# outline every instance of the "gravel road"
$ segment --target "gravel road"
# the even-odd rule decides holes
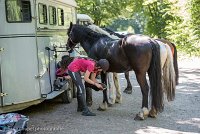
[[[81,113],[76,112],[76,107],[77,103],[75,98],[70,104],[62,104],[59,99],[55,99],[50,101],[46,101],[40,104],[26,109],[19,112],[25,115],[29,116],[30,120],[28,124],[28,134],[96,134],[147,134],[200,134],[200,59],[196,58],[191,58],[186,60],[180,60],[179,65],[180,77],[176,92],[176,99],[172,102],[165,102],[165,108],[163,112],[159,114],[156,119],[148,118],[144,121],[135,121],[134,118],[139,111],[141,107],[141,92],[135,78],[134,72],[131,72],[131,78],[132,84],[134,88],[134,92],[130,95],[122,93],[123,97],[122,104],[115,104],[114,107],[110,108],[106,111],[103,112],[97,111],[98,105],[102,100],[102,92],[93,92],[93,100],[94,102],[91,108],[93,112],[94,112],[98,115],[94,117],[87,117],[81,116]],[[124,90],[126,83],[125,79],[123,74],[119,74],[120,81],[121,85],[121,89]]]

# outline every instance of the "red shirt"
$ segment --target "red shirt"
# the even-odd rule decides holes
[[[73,72],[79,72],[77,71],[86,72],[88,70],[90,72],[94,72],[95,68],[95,62],[91,60],[87,59],[83,59],[80,58],[76,59],[69,64],[68,69]]]

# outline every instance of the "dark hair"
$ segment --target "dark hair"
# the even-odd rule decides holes
[[[100,59],[97,63],[97,67],[101,67],[100,68],[104,70],[102,71],[107,71],[109,68],[109,63],[107,59]]]
[[[74,60],[74,58],[67,55],[63,55],[65,56],[62,56],[62,59],[60,63],[62,69],[66,69],[70,63]]]

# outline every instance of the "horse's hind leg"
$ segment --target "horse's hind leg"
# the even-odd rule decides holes
[[[148,102],[149,88],[146,78],[146,73],[135,73],[136,75],[137,80],[140,86],[142,93],[142,110],[138,113],[134,119],[137,120],[143,120],[147,118],[149,114],[148,106]]]
[[[129,94],[133,93],[132,92],[132,87],[129,77],[129,71],[128,71],[124,73],[125,75],[125,77],[127,81],[127,86],[125,90],[122,92]]]

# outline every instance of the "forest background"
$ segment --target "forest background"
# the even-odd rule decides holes
[[[174,43],[179,51],[189,54],[191,56],[200,56],[200,0],[123,0],[125,1],[117,0],[76,0],[78,4],[78,13],[88,14],[94,20],[94,24],[107,27],[115,31],[126,31],[137,34],[143,34],[148,35],[154,38],[163,38],[168,40]]]

